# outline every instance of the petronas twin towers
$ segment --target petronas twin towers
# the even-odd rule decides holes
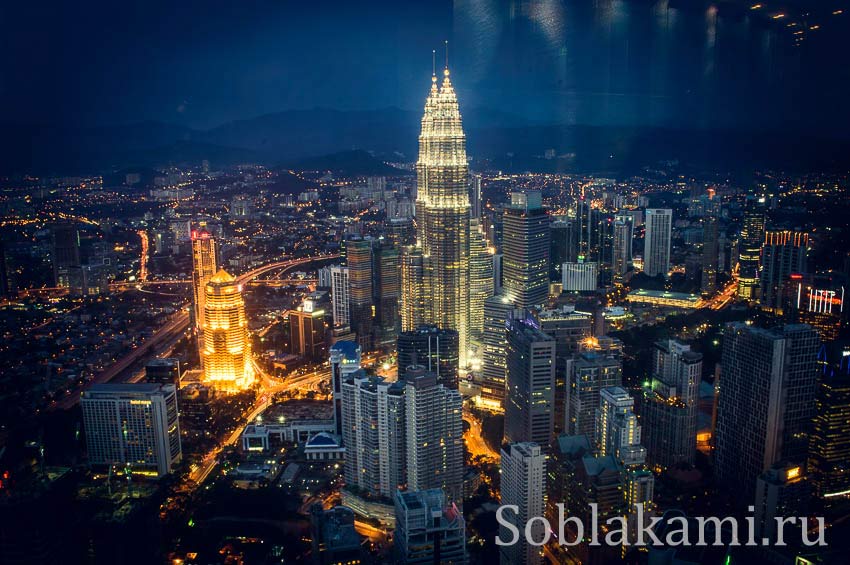
[[[414,329],[420,322],[458,331],[461,367],[467,366],[470,328],[470,204],[467,186],[469,177],[465,139],[457,98],[446,68],[442,83],[439,87],[436,73],[432,78],[432,86],[426,101],[419,140],[419,153],[417,165],[417,197],[416,202],[417,246],[408,250],[404,263],[402,275],[403,281],[402,314],[404,330]]]

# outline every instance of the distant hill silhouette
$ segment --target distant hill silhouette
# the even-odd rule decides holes
[[[0,174],[67,174],[115,172],[124,168],[196,163],[206,159],[215,167],[245,162],[334,170],[351,174],[393,174],[376,155],[392,161],[415,161],[421,113],[393,108],[364,111],[345,111],[317,108],[308,110],[288,111],[228,123],[205,131],[156,122],[115,126],[79,127],[0,123]],[[531,123],[514,115],[487,109],[464,109],[463,116],[473,167],[489,167],[510,171],[630,173],[660,161],[675,160],[695,169],[736,171],[754,168],[774,168],[788,170],[846,169],[850,160],[850,139],[827,139],[785,132],[765,132],[682,130]]]
[[[369,152],[362,150],[353,150],[334,153],[322,156],[308,158],[297,161],[286,167],[293,170],[308,171],[331,171],[338,174],[349,176],[388,175],[403,175],[410,174],[409,171],[402,170],[391,166],[373,156]]]

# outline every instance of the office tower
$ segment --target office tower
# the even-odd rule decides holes
[[[148,383],[165,384],[172,384],[179,387],[181,375],[179,358],[156,358],[149,361],[145,367],[145,380]]]
[[[465,540],[465,523],[462,513],[442,489],[429,489],[418,491],[398,491],[394,496],[396,525],[394,537],[395,563],[406,564],[463,565],[467,563]]]
[[[634,227],[633,222],[633,217],[629,215],[617,215],[613,225],[613,252],[612,271],[614,282],[621,283],[625,274],[627,273],[630,267],[632,259],[632,247]]]
[[[485,300],[484,309],[484,321],[483,354],[481,376],[481,405],[488,409],[499,412],[504,408],[505,389],[506,365],[507,331],[506,326],[508,320],[512,317],[515,310],[513,305],[505,295],[497,295]]]
[[[777,463],[758,477],[756,484],[754,511],[754,532],[757,540],[767,540],[771,543],[777,543],[777,519],[793,516],[807,516],[811,492],[811,486],[800,465],[795,463]],[[800,539],[801,533],[799,523],[793,524],[788,530],[783,526],[783,539]]]
[[[600,354],[588,352],[580,354],[572,359],[567,364],[567,374],[565,427],[569,435],[585,435],[591,438],[595,437],[595,414],[600,402],[600,394],[602,389],[608,387],[622,386],[622,362],[618,357],[608,354]]]
[[[364,351],[371,351],[373,297],[372,282],[372,244],[371,240],[354,237],[346,240],[346,255],[349,278],[349,316],[351,329],[357,334],[357,339]]]
[[[703,224],[702,237],[703,242],[701,264],[702,264],[701,285],[701,292],[705,294],[713,294],[717,289],[718,255],[718,230],[717,219],[712,216],[708,216],[702,219]]]
[[[625,466],[630,466],[644,464],[646,457],[646,450],[641,445],[641,428],[634,410],[634,400],[623,387],[605,387],[600,392],[600,404],[596,411],[596,425],[595,436],[600,456],[613,455]]]
[[[599,264],[599,275],[600,273],[599,285],[605,287],[611,285],[613,278],[612,276],[614,264],[614,227],[615,219],[614,215],[600,210],[596,214],[595,220],[597,224],[598,236],[598,253],[595,261]]]
[[[379,377],[370,377],[361,369],[343,378],[341,386],[342,398],[342,440],[346,450],[344,473],[346,486],[355,487],[371,495],[391,498],[400,485],[404,485],[405,421],[404,416],[405,404],[403,383],[390,383]]]
[[[545,303],[548,296],[549,240],[549,218],[542,206],[542,198],[539,190],[526,193],[515,192],[511,194],[511,203],[505,207],[503,219],[504,227],[502,248],[503,252],[503,289],[507,296],[517,307],[529,308]]]
[[[759,300],[762,307],[767,310],[781,313],[783,288],[792,273],[806,273],[809,240],[807,233],[796,231],[780,230],[766,231],[761,260],[762,267],[760,282],[760,295]]]
[[[792,272],[784,286],[783,313],[785,318],[793,322],[808,324],[815,328],[823,342],[828,343],[838,339],[844,322],[844,312],[843,307],[845,290],[843,285],[833,280],[831,276],[807,275]]]
[[[501,294],[503,291],[502,279],[503,281],[503,256],[500,252],[493,254],[493,267],[494,289],[494,294]]]
[[[652,380],[644,392],[644,400],[641,406],[641,414],[644,424],[644,442],[647,448],[649,461],[654,465],[666,468],[681,463],[693,464],[695,455],[698,399],[698,391],[702,369],[702,355],[690,350],[689,346],[673,340],[665,340],[655,344]]]
[[[420,367],[416,372],[408,370],[405,391],[406,472],[408,489],[413,491],[439,488],[444,490],[449,500],[453,502],[461,500],[464,466],[463,461],[462,398],[459,392],[440,385],[434,375],[426,372]]]
[[[53,267],[55,287],[67,288],[72,295],[84,295],[82,265],[81,261],[79,233],[76,226],[72,222],[55,224],[52,228],[52,247],[51,258]]]
[[[470,210],[470,217],[476,220],[480,220],[482,216],[482,176],[478,173],[470,174],[470,201],[471,205]]]
[[[815,414],[811,430],[808,463],[807,469],[812,481],[814,494],[821,499],[828,501],[850,498],[850,428],[850,376],[843,374],[822,376],[816,397]]]
[[[417,242],[423,257],[423,282],[424,322],[446,329],[457,330],[459,337],[461,366],[467,365],[469,288],[469,199],[467,190],[468,170],[465,139],[457,99],[446,68],[442,86],[438,89],[436,76],[432,76],[432,87],[426,102],[419,140],[419,158],[416,165],[417,179]],[[402,280],[408,284],[414,281]]]
[[[150,473],[160,477],[171,472],[182,456],[175,385],[144,384],[95,384],[81,394],[81,402],[88,458],[92,465],[119,465],[128,467],[132,473]]]
[[[763,198],[759,201],[749,196],[745,205],[738,252],[739,260],[738,297],[747,300],[755,300],[758,294],[761,248],[764,237],[765,221],[763,206]]]
[[[516,505],[519,509],[516,513],[508,512],[504,515],[520,531],[524,533],[526,524],[532,518],[544,516],[545,477],[546,457],[540,446],[535,443],[525,442],[509,444],[502,448],[500,461],[501,471],[500,505]],[[529,565],[542,563],[541,548],[527,543],[525,535],[521,535],[518,542],[514,545],[500,546],[500,562],[505,565]],[[532,539],[541,541],[545,535],[543,521],[535,520],[531,529]],[[500,525],[499,537],[506,540],[512,537],[506,526]]]
[[[400,249],[406,246],[415,244],[415,230],[413,218],[405,216],[403,217],[391,217],[386,221],[385,226],[386,237],[392,245]]]
[[[817,357],[819,342],[816,332],[807,325],[787,325],[777,331],[755,328],[742,323],[730,323],[725,328],[722,355],[723,376],[718,402],[715,460],[715,473],[720,483],[750,496],[758,476],[778,461],[803,462],[807,451],[807,430],[814,413],[817,378]]]
[[[311,299],[306,299],[297,309],[289,311],[290,331],[290,353],[300,356],[309,361],[315,362],[323,360],[327,354],[326,345],[326,335],[329,329],[325,318],[325,310],[317,305]]]
[[[199,332],[199,343],[203,343],[204,305],[206,294],[206,284],[217,271],[217,250],[216,241],[207,230],[193,231],[191,233],[193,264],[194,320]]]
[[[374,250],[374,273],[375,335],[376,341],[375,345],[384,350],[390,350],[394,348],[400,326],[400,310],[401,279],[398,248],[383,244]]]
[[[361,348],[355,341],[338,341],[331,346],[329,352],[329,360],[331,371],[331,380],[334,409],[334,415],[336,434],[342,436],[342,381],[361,368]]]
[[[591,339],[593,320],[592,314],[576,311],[574,306],[565,305],[555,310],[543,310],[537,314],[537,321],[541,330],[555,340],[556,348],[555,381],[554,410],[554,434],[559,434],[565,430],[565,413],[568,361],[581,350],[582,342]]]
[[[480,228],[478,219],[470,221],[470,280],[469,329],[470,341],[477,346],[481,346],[484,328],[484,303],[486,299],[494,295],[493,255]]]
[[[578,254],[575,224],[575,220],[564,216],[559,216],[554,218],[550,226],[550,281],[557,282],[562,280],[562,264],[568,262],[576,262]]]
[[[331,283],[332,312],[335,326],[350,326],[350,283],[349,268],[342,266],[336,265],[330,267]]]
[[[598,272],[598,263],[594,262],[585,262],[581,261],[576,263],[569,262],[562,264],[562,283],[564,292],[591,292],[597,290]]]
[[[359,565],[365,561],[364,551],[362,547],[363,540],[355,528],[355,512],[346,506],[337,506],[324,510],[321,502],[316,502],[310,507],[311,529],[311,557],[313,565]]]
[[[458,389],[459,367],[459,344],[458,333],[453,330],[444,330],[432,325],[423,325],[415,330],[403,332],[399,335],[397,349],[397,360],[399,380],[405,381],[409,367],[422,366],[426,371],[435,375],[438,383],[453,389]]]
[[[204,346],[201,355],[204,374],[204,382],[220,391],[233,392],[246,389],[252,380],[245,308],[241,293],[241,288],[237,283],[235,278],[222,269],[209,279],[205,287],[203,337]]]
[[[646,209],[646,227],[644,249],[644,272],[650,276],[662,275],[666,277],[670,268],[670,255],[672,220],[672,209]]]
[[[554,418],[555,354],[556,349],[555,340],[524,320],[513,319],[507,322],[505,422],[504,435],[505,441],[511,443],[532,441],[548,447],[553,433]]]
[[[425,323],[424,258],[420,249],[409,245],[402,250],[401,261],[401,289],[400,314],[402,331],[413,330]]]

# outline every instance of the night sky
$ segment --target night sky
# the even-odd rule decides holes
[[[850,116],[845,100],[850,78],[846,42],[850,14],[831,15],[846,2],[818,2],[822,10],[799,24],[819,27],[796,46],[793,33],[796,11],[774,21],[769,14],[750,14],[745,1],[738,10],[706,5],[686,9],[678,6],[701,2],[544,0],[505,3],[494,0],[336,2],[183,0],[134,2],[6,2],[0,10],[3,43],[0,82],[0,119],[7,121],[83,125],[127,123],[152,120],[204,128],[282,110],[324,107],[339,109],[420,108],[428,87],[432,50],[450,39],[450,59],[463,107],[489,108],[535,122],[802,131],[845,134]]]

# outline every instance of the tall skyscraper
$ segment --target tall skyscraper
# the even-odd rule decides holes
[[[814,413],[818,371],[817,360],[819,341],[816,331],[805,325],[789,325],[777,330],[766,330],[735,322],[727,325],[724,334],[722,357],[723,370],[717,412],[715,472],[720,483],[750,496],[755,485],[756,478],[778,461],[803,462],[807,452],[807,431]]]
[[[544,304],[548,296],[549,269],[549,218],[542,206],[542,198],[539,190],[525,193],[515,192],[511,194],[511,203],[504,208],[503,257],[503,288],[508,297],[517,307],[528,308]]]
[[[850,424],[850,377],[845,373],[835,375],[825,375],[821,377],[816,399],[815,414],[811,430],[808,463],[808,470],[815,495],[826,501],[838,500],[850,498]]]
[[[249,344],[247,332],[247,322],[244,302],[241,295],[241,288],[237,283],[235,278],[222,269],[210,278],[205,285],[203,340],[204,346],[201,354],[203,362],[204,382],[221,391],[232,392],[246,389],[253,379],[250,363]]]
[[[464,470],[463,455],[462,397],[458,391],[441,386],[434,375],[426,372],[421,367],[416,372],[408,371],[405,389],[405,425],[407,486],[409,490],[414,491],[436,488],[443,489],[449,500],[453,502],[462,500],[463,474]]]
[[[160,477],[171,472],[182,456],[176,392],[175,385],[145,384],[95,384],[81,394],[81,404],[89,463],[96,465],[124,465],[130,467],[131,472],[150,472]]]
[[[553,220],[550,226],[550,281],[559,282],[562,280],[561,268],[563,263],[568,262],[576,262],[578,254],[576,235],[575,219],[564,216],[556,216]]]
[[[763,205],[763,199],[758,200],[750,196],[745,204],[742,227],[738,247],[739,262],[738,297],[747,300],[755,300],[758,294],[761,246],[763,241],[765,228],[765,221]]]
[[[508,444],[501,449],[501,490],[501,505],[516,505],[519,509],[516,513],[508,512],[505,517],[520,531],[525,533],[525,525],[532,518],[544,516],[544,506],[546,457],[540,446],[534,442]],[[518,543],[499,547],[500,553],[500,563],[504,565],[527,565],[538,564],[542,562],[541,548],[528,543],[524,535],[521,535]],[[539,520],[534,520],[531,532],[533,540],[540,540],[544,539],[544,524]],[[500,525],[500,539],[508,539],[512,537],[506,526]]]
[[[476,346],[479,351],[478,355],[480,359],[480,347],[482,342],[484,327],[484,304],[488,297],[493,296],[495,291],[494,284],[493,255],[488,245],[478,220],[474,218],[470,225],[470,287],[469,328],[470,342]]]
[[[217,251],[216,241],[207,230],[191,231],[193,266],[194,319],[194,322],[199,331],[199,344],[203,343],[202,331],[204,322],[204,304],[206,293],[206,284],[217,271]]]
[[[373,496],[392,497],[397,489],[404,484],[405,446],[404,383],[390,383],[381,378],[369,376],[361,369],[345,377],[342,382],[342,439],[346,449],[344,475],[347,486],[355,486]]]
[[[361,368],[361,347],[354,341],[338,341],[329,348],[329,360],[331,371],[331,380],[334,409],[334,415],[336,434],[342,436],[342,381]]]
[[[467,561],[465,538],[465,523],[462,513],[451,499],[440,489],[430,489],[419,491],[398,491],[394,497],[396,526],[394,537],[395,562],[401,564],[465,565]]]
[[[644,252],[644,272],[650,276],[664,275],[666,277],[670,268],[670,255],[672,220],[672,209],[646,209],[646,226]]]
[[[328,329],[325,317],[325,310],[309,299],[303,301],[303,304],[296,309],[289,312],[290,330],[290,353],[304,358],[309,361],[315,362],[324,360],[327,353],[326,344],[326,336]]]
[[[652,380],[644,395],[641,411],[644,424],[644,443],[647,447],[648,457],[652,464],[666,468],[679,463],[693,463],[696,449],[696,428],[698,392],[702,368],[702,355],[690,350],[689,346],[673,340],[666,340],[655,344]]]
[[[442,328],[457,330],[459,337],[461,366],[466,366],[469,331],[469,198],[467,190],[468,170],[465,139],[457,99],[446,68],[442,85],[438,90],[436,75],[432,77],[432,88],[426,101],[419,140],[419,158],[416,165],[417,177],[417,197],[416,208],[418,232],[417,244],[421,250],[423,258],[423,284],[424,321]],[[415,294],[415,282],[406,277],[402,280],[409,285],[402,292]]]
[[[331,286],[332,312],[335,326],[350,326],[350,280],[348,267],[336,265],[331,267],[330,266]]]
[[[402,290],[400,304],[401,330],[406,331],[413,330],[425,323],[424,258],[420,248],[408,246],[403,249],[400,259],[401,263],[401,286]]]
[[[55,224],[52,228],[52,242],[51,259],[53,264],[54,280],[56,287],[67,288],[72,295],[80,295],[84,293],[83,273],[81,260],[79,232],[75,224],[68,222]]]
[[[484,319],[483,353],[481,377],[481,404],[491,411],[502,412],[504,405],[506,378],[507,321],[512,318],[515,310],[513,305],[505,295],[501,294],[487,299],[484,305]]]
[[[374,281],[375,325],[375,345],[385,351],[394,348],[400,326],[400,309],[401,279],[398,249],[385,243],[374,249]]]
[[[346,240],[346,256],[349,275],[349,312],[351,329],[357,334],[357,339],[364,351],[370,351],[372,347],[373,293],[372,250],[372,240],[354,237]]]
[[[512,319],[507,324],[505,421],[504,436],[505,441],[511,443],[532,441],[548,447],[553,434],[554,418],[555,358],[556,345],[555,340],[524,320]]]
[[[759,300],[762,308],[772,311],[781,313],[783,304],[783,288],[792,273],[804,273],[807,269],[807,258],[809,238],[807,233],[798,231],[782,230],[769,230],[765,234],[761,257],[762,268],[760,280],[760,295]]]
[[[613,227],[613,257],[612,272],[614,282],[622,282],[625,274],[627,273],[632,261],[632,247],[634,227],[632,215],[617,215]]]
[[[703,225],[702,238],[703,242],[702,257],[701,291],[705,294],[712,294],[716,291],[717,287],[718,255],[718,227],[716,218],[712,216],[705,216],[702,221]]]
[[[471,204],[470,213],[471,219],[480,220],[482,216],[482,176],[478,173],[474,173],[470,175],[470,202]]]
[[[397,359],[399,380],[406,380],[408,369],[420,366],[437,377],[437,382],[453,389],[458,389],[459,367],[459,344],[457,331],[451,330],[444,330],[432,325],[423,325],[415,330],[403,332],[399,335],[397,349]]]
[[[595,437],[595,414],[600,402],[600,394],[602,389],[608,387],[622,386],[622,361],[614,355],[591,353],[582,353],[570,360],[567,364],[567,372],[566,425],[567,433],[571,435],[585,435],[590,438]]]

